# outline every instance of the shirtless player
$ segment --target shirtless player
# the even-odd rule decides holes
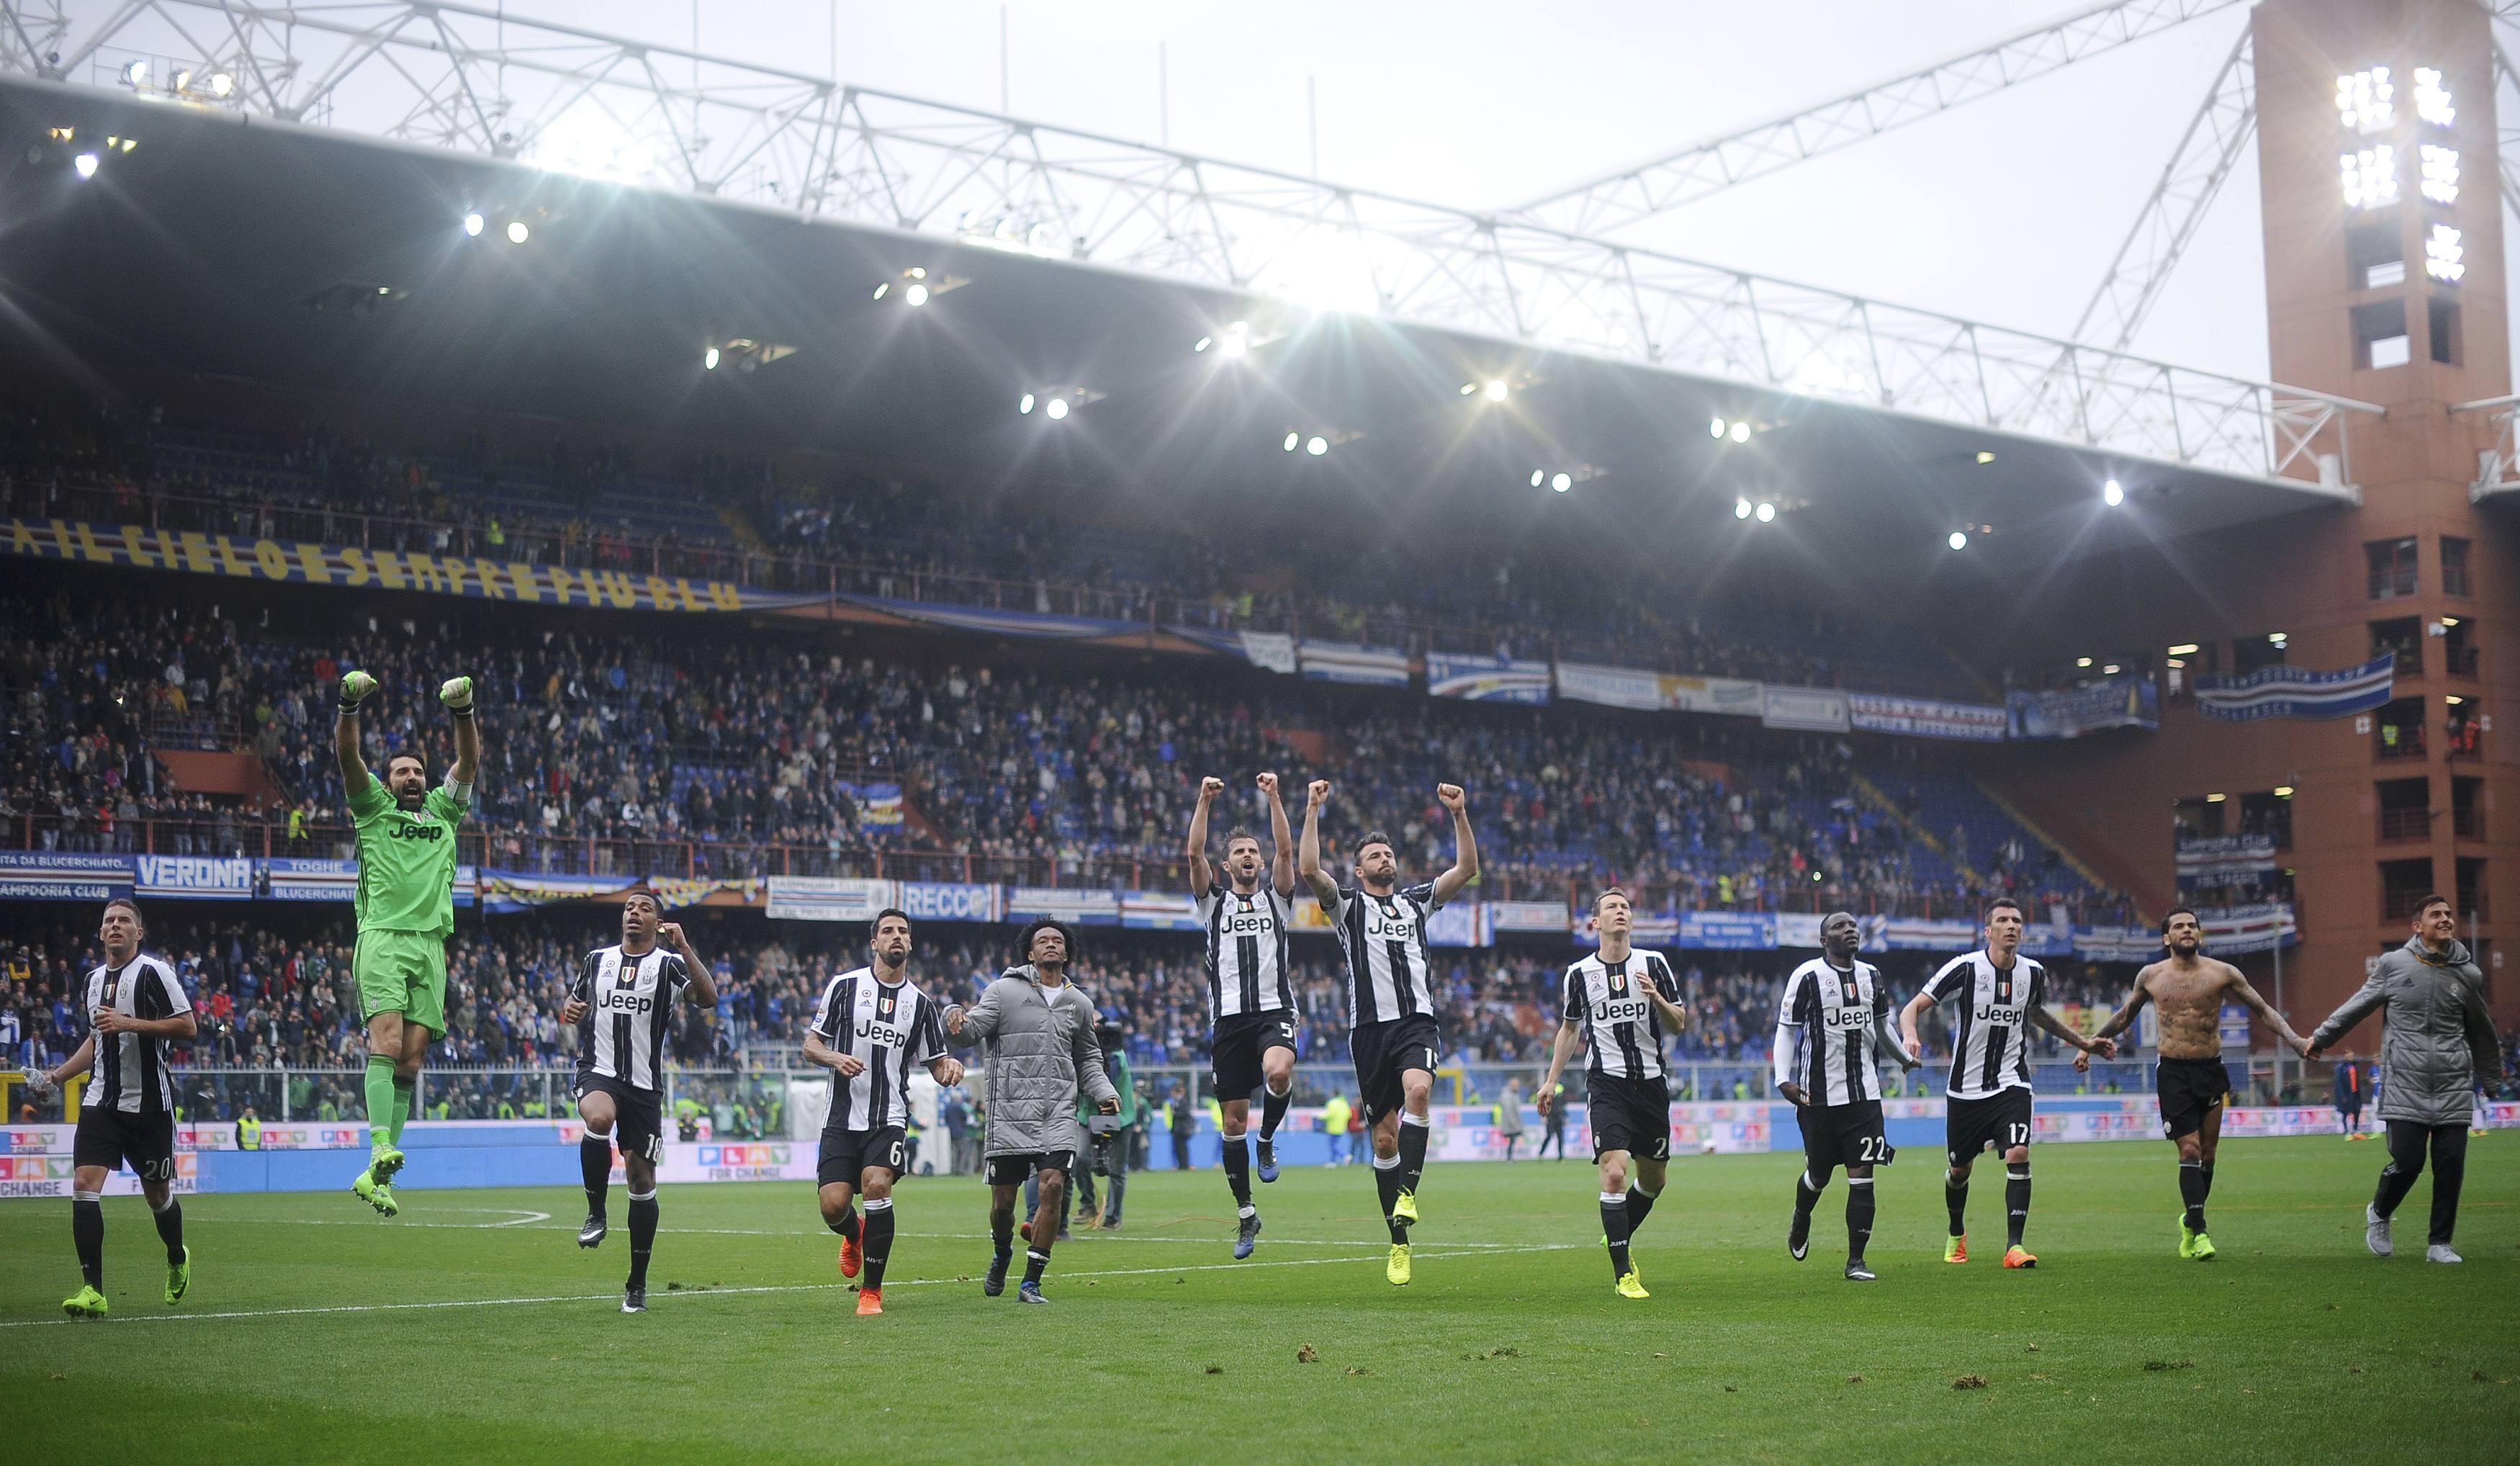
[[[2211,1189],[2216,1150],[2229,1084],[2221,1057],[2220,1017],[2226,996],[2240,1001],[2296,1052],[2307,1054],[2308,1044],[2230,964],[2200,955],[2201,925],[2193,910],[2180,905],[2166,913],[2163,934],[2170,956],[2141,969],[2124,1005],[2094,1033],[2094,1038],[2112,1037],[2128,1029],[2147,1000],[2157,1005],[2159,1033],[2157,1091],[2164,1129],[2179,1151],[2180,1188],[2185,1209],[2180,1224],[2179,1257],[2209,1261],[2217,1253],[2207,1233],[2203,1207]],[[2077,1069],[2088,1069],[2088,1053],[2077,1057]]]

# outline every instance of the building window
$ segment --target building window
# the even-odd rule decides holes
[[[2376,658],[2385,653],[2396,653],[2396,672],[2408,676],[2421,675],[2423,667],[2423,636],[2420,618],[2413,616],[2370,621],[2370,656]]]
[[[2442,584],[2444,593],[2465,597],[2473,594],[2469,577],[2469,561],[2470,541],[2464,538],[2445,536],[2441,539]]]
[[[2382,920],[2387,921],[2408,921],[2415,915],[2424,899],[2435,893],[2432,883],[2433,861],[2428,857],[2379,861],[2382,893]]]
[[[2365,546],[2369,600],[2381,600],[2416,595],[2418,582],[2416,539],[2408,537],[2387,541],[2367,542]]]

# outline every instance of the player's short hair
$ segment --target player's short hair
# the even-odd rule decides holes
[[[1071,929],[1065,923],[1050,918],[1042,918],[1032,922],[1023,929],[1019,937],[1017,956],[1019,962],[1029,962],[1031,946],[1038,933],[1046,929],[1055,930],[1062,936],[1070,962],[1077,955],[1077,945]]]
[[[662,909],[661,898],[655,891],[644,886],[638,886],[630,889],[623,893],[622,902],[625,907],[633,899],[645,899],[660,916]]]
[[[2164,912],[2162,920],[2162,933],[2167,938],[2173,919],[2178,916],[2183,914],[2195,919],[2201,928],[2201,919],[2193,908],[2185,905],[2175,905]]]
[[[1999,896],[1986,905],[1984,919],[1990,923],[1998,910],[2009,908],[2026,919],[2026,909],[2019,900],[2008,896]]]
[[[428,765],[426,759],[421,755],[407,751],[402,751],[388,755],[384,761],[384,768],[389,777],[396,760],[408,758],[418,764],[424,776],[428,774]]]
[[[1377,829],[1368,831],[1356,846],[1356,853],[1359,858],[1366,848],[1378,844],[1392,848],[1396,856],[1396,847],[1386,832]]]
[[[1821,925],[1823,930],[1833,923],[1842,919],[1857,926],[1860,937],[1863,923],[1853,913],[1841,910],[1829,913],[1824,916]]]
[[[1603,900],[1614,895],[1629,901],[1633,907],[1633,898],[1621,888],[1614,885],[1604,888],[1596,894],[1592,905],[1597,914]]]
[[[2456,908],[2449,897],[2438,893],[2425,895],[2413,911],[2414,919],[2419,920],[2435,905],[2451,906],[2454,916]]]
[[[886,918],[900,917],[906,928],[912,926],[912,919],[907,912],[897,907],[886,907],[876,915],[870,929],[871,936],[879,929]]]
[[[1225,848],[1230,852],[1238,842],[1249,841],[1257,848],[1261,843],[1256,833],[1246,827],[1237,827],[1228,833],[1225,840]]]
[[[109,911],[117,906],[123,907],[130,912],[135,923],[144,933],[146,929],[146,918],[135,899],[125,896],[117,896],[105,901],[102,911]]]

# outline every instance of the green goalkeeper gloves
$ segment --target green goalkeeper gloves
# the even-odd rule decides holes
[[[342,716],[356,716],[362,703],[377,691],[379,684],[373,676],[363,671],[354,670],[345,674],[339,681],[338,709]]]
[[[442,683],[438,695],[441,702],[456,717],[471,717],[474,710],[474,694],[472,681],[469,676],[457,676]]]

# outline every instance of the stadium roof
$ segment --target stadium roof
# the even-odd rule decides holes
[[[67,374],[125,383],[141,367],[444,402],[893,459],[982,478],[1077,482],[1237,505],[1366,503],[1400,525],[1587,523],[1629,543],[1666,541],[1677,565],[1728,561],[1758,534],[1796,541],[1822,563],[1912,576],[1964,561],[2033,575],[2060,562],[2347,502],[2350,489],[2141,458],[1523,343],[1300,307],[1176,280],[741,203],[631,186],[68,84],[0,78],[2,331]],[[138,140],[82,177],[73,160],[107,137]],[[794,349],[746,373],[736,340]],[[2004,554],[1954,557],[1942,541],[1956,529]],[[1735,519],[1736,502],[1778,506],[1778,526]],[[2328,413],[2316,447],[2328,452],[2347,413]],[[1228,360],[1229,331],[1247,321],[1250,349]],[[1062,423],[1047,420],[1055,394],[1080,404]],[[2100,486],[2115,478],[2128,501],[2109,509]]]

